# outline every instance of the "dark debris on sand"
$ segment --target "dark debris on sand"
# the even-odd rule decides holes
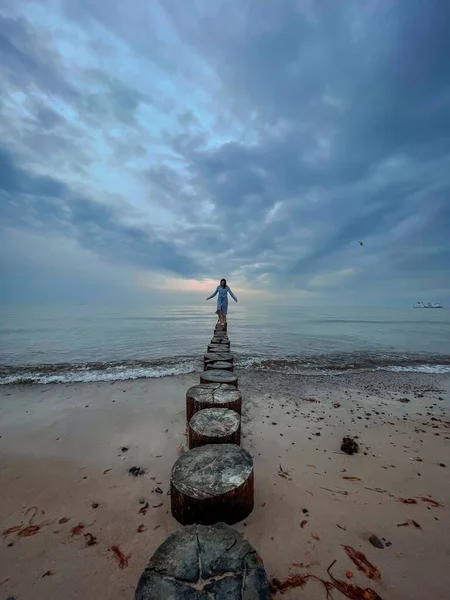
[[[359,446],[357,442],[352,438],[349,436],[345,436],[342,440],[341,447],[341,451],[349,455],[352,455],[359,452]]]
[[[136,477],[139,476],[140,476],[146,473],[146,470],[142,468],[137,466],[133,466],[128,470],[129,474],[130,474]]]

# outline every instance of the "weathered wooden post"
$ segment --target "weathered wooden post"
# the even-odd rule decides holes
[[[209,598],[217,600],[269,600],[269,584],[262,560],[246,539],[234,529],[221,522],[213,526],[191,525],[174,532],[157,548],[140,578],[134,596],[134,600],[205,600]]]
[[[212,363],[207,366],[206,370],[220,370],[232,372],[234,371],[234,367],[233,364],[225,361],[217,361]]]
[[[231,385],[238,386],[238,377],[229,371],[217,370],[204,371],[204,372],[200,374],[200,383],[225,383]]]
[[[231,353],[227,352],[215,352],[213,353],[206,353],[203,358],[204,364],[204,370],[208,370],[208,367],[213,363],[218,361],[227,362],[232,365],[234,365],[234,357]]]
[[[250,514],[254,505],[254,491],[253,460],[246,450],[234,444],[210,444],[190,450],[182,455],[174,464],[171,475],[171,511],[175,519],[184,525],[196,523],[208,525],[223,521],[228,524],[233,524],[242,520]]]
[[[236,411],[239,414],[241,414],[242,399],[242,393],[233,385],[217,383],[210,383],[193,386],[186,391],[186,411],[187,421],[189,422],[195,413],[206,408],[225,408]]]
[[[240,445],[240,441],[241,423],[240,416],[236,411],[224,408],[208,408],[196,412],[189,422],[189,447],[190,449],[202,446],[208,444],[233,444]]]

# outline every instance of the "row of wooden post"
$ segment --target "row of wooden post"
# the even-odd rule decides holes
[[[252,511],[254,500],[253,477],[253,461],[247,451],[240,447],[241,429],[242,395],[238,388],[238,378],[234,372],[234,357],[230,350],[231,345],[227,332],[227,326],[217,324],[203,359],[204,370],[200,375],[200,383],[188,389],[186,395],[186,413],[189,450],[175,462],[171,476],[171,514],[183,525],[195,523],[209,525],[219,522],[233,524],[243,519]]]
[[[226,326],[217,325],[203,358],[203,370],[199,383],[186,391],[186,417],[189,450],[181,455],[172,467],[170,483],[171,511],[174,518],[185,527],[171,534],[155,552],[140,579],[135,594],[135,600],[202,600],[210,597],[219,600],[269,600],[269,587],[265,570],[261,559],[246,539],[230,526],[246,518],[254,508],[254,484],[253,461],[249,453],[240,446],[241,432],[242,396],[234,370],[234,359]]]

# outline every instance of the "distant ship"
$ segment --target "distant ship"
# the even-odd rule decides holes
[[[443,308],[443,305],[439,303],[422,302],[418,301],[416,305],[414,305],[414,308]]]

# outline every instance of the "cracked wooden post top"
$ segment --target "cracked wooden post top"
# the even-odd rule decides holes
[[[233,528],[222,523],[212,526],[192,525],[181,529],[171,534],[156,550],[140,578],[134,596],[135,600],[212,600],[269,600],[269,584],[262,560],[247,540]]]
[[[224,383],[232,385],[236,387],[238,386],[238,380],[237,376],[232,373],[228,371],[218,370],[206,371],[200,374],[200,383]]]
[[[241,392],[231,385],[218,383],[210,383],[193,386],[186,391],[186,408],[187,420],[188,422],[197,411],[209,408],[227,408],[241,414],[242,398]]]
[[[236,411],[224,408],[208,408],[196,412],[189,422],[189,447],[190,449],[208,444],[233,444],[240,445],[241,420],[239,415]]]
[[[231,524],[237,523],[247,517],[254,508],[254,490],[253,461],[248,452],[239,446],[232,444],[210,444],[189,450],[176,461],[171,471],[171,511],[175,519],[184,525],[196,523],[209,525],[220,522]]]

